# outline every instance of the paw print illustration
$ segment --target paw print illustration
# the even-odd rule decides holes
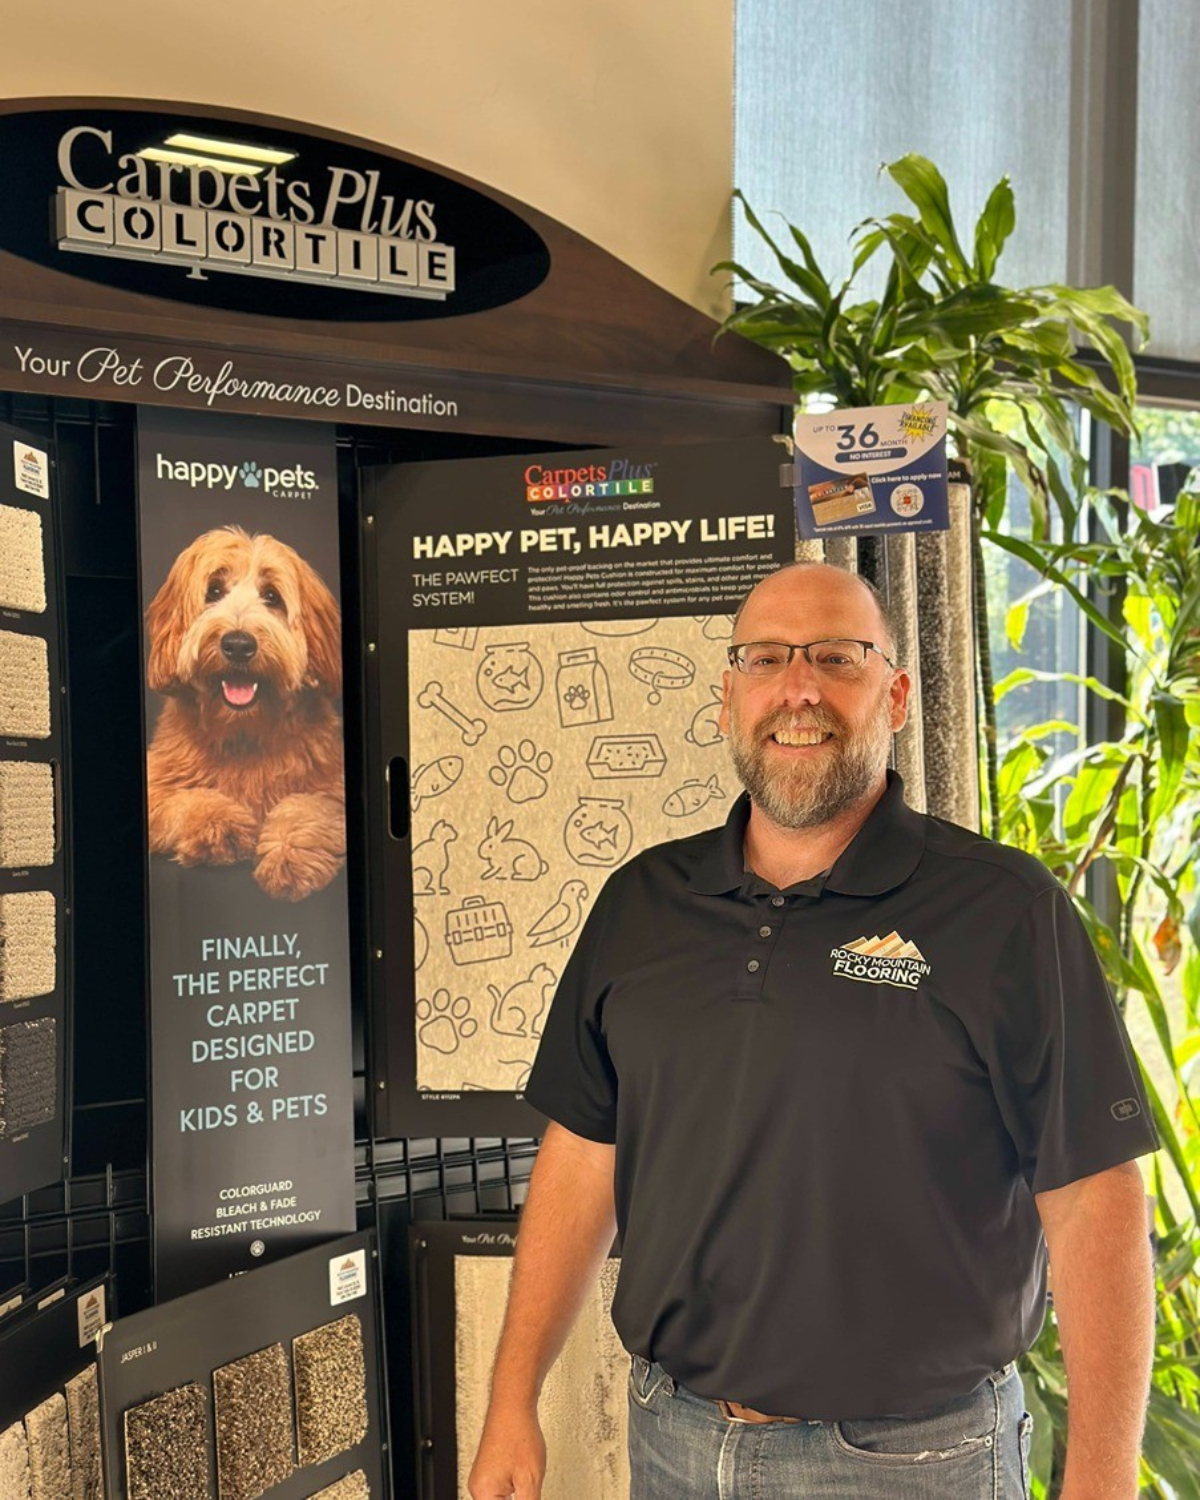
[[[261,486],[261,468],[254,460],[247,460],[241,465],[240,476],[244,486],[248,488],[257,488]]]
[[[568,707],[577,712],[582,711],[587,705],[590,700],[591,695],[587,687],[580,683],[576,683],[569,686],[563,694],[563,700]]]
[[[432,1001],[424,998],[418,999],[415,1009],[418,1025],[418,1038],[425,1045],[445,1055],[450,1055],[457,1051],[462,1040],[470,1039],[478,1030],[478,1022],[470,1016],[470,1001],[462,995],[452,1001],[448,989],[440,988],[434,992]]]
[[[517,805],[542,798],[546,794],[548,787],[547,776],[553,765],[553,756],[548,752],[539,750],[532,740],[524,739],[514,748],[506,744],[499,749],[496,760],[487,774],[494,785],[504,789],[509,800]]]

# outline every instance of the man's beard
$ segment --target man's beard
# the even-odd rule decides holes
[[[795,830],[820,826],[832,821],[871,794],[888,762],[892,734],[890,701],[885,691],[869,719],[855,728],[826,707],[812,706],[802,713],[781,709],[768,714],[749,732],[740,724],[737,711],[731,707],[730,746],[735,770],[755,805],[778,827]],[[815,763],[769,764],[766,741],[776,730],[811,730],[834,734],[833,740]]]

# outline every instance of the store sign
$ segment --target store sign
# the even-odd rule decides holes
[[[424,166],[317,136],[302,129],[174,113],[97,108],[79,111],[42,111],[0,117],[0,192],[7,207],[0,248],[75,275],[181,301],[290,317],[367,320],[449,315],[494,307],[524,296],[545,278],[550,258],[539,236],[510,209]],[[272,282],[270,297],[246,281]]]

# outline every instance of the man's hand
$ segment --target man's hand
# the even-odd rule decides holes
[[[540,1500],[546,1465],[546,1449],[535,1408],[499,1408],[493,1405],[488,1414],[479,1448],[468,1482],[468,1492],[474,1500]]]

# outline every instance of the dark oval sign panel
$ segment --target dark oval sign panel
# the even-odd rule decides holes
[[[517,300],[541,284],[550,270],[550,254],[539,235],[505,206],[434,171],[304,131],[175,112],[82,107],[0,115],[0,248],[52,269],[124,290],[208,308],[323,322],[407,321],[479,312]]]

